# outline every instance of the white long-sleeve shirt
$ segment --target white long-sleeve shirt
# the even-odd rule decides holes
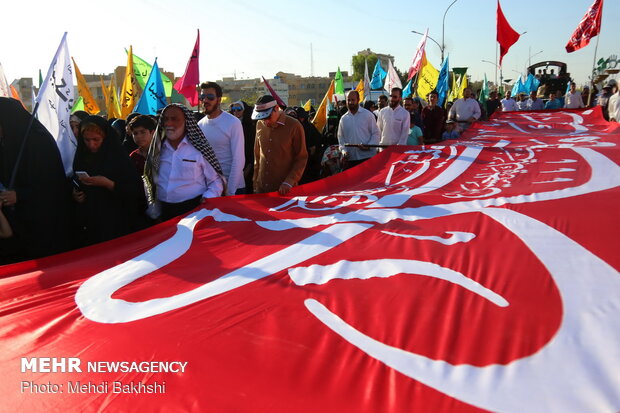
[[[620,91],[614,93],[609,99],[608,111],[610,120],[612,120],[612,119],[617,122],[620,122]]]
[[[349,110],[340,120],[338,130],[338,141],[340,145],[351,144],[356,144],[377,145],[380,141],[380,133],[374,115],[369,111],[361,107],[357,111],[354,115]],[[376,149],[364,150],[354,147],[345,147],[344,151],[348,156],[350,160],[360,160],[369,158],[376,154]]]
[[[476,119],[476,120],[480,118],[481,114],[479,103],[474,99],[470,98],[466,99],[462,98],[456,100],[450,110],[449,118],[455,120],[459,122],[465,122],[472,117]]]
[[[410,113],[400,105],[393,109],[389,106],[380,110],[377,119],[377,125],[381,135],[380,144],[385,145],[406,145],[410,127]]]
[[[238,118],[227,112],[223,112],[215,118],[209,119],[207,115],[197,123],[212,147],[219,162],[223,173],[227,180],[227,195],[234,195],[237,189],[245,187],[243,172],[245,161],[244,137],[242,125]]]
[[[175,150],[166,138],[162,144],[160,158],[160,166],[157,178],[157,198],[161,201],[169,203],[176,203],[183,202],[201,195],[204,198],[217,197],[221,195],[224,187],[222,179],[198,150],[184,137]]]
[[[565,96],[565,108],[583,108],[584,106],[581,94],[580,92],[576,91],[573,94],[569,91]]]

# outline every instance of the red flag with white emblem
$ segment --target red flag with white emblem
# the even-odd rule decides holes
[[[620,357],[620,260],[618,236],[620,225],[620,125],[604,121],[600,107],[594,109],[498,113],[488,122],[476,122],[452,145],[397,146],[384,150],[361,165],[321,181],[293,188],[286,197],[273,193],[209,199],[189,214],[125,237],[56,256],[0,267],[0,410],[29,412],[72,411],[148,412],[152,411],[309,413],[376,412],[445,412],[620,411],[619,361]]]
[[[566,51],[570,53],[580,49],[588,45],[591,39],[599,34],[601,25],[603,4],[603,0],[595,0],[594,2],[583,17],[580,23],[571,36],[566,46]]]

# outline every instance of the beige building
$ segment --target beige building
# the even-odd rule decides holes
[[[292,106],[302,106],[310,99],[314,107],[318,106],[328,90],[331,81],[335,76],[335,72],[331,73],[326,77],[304,77],[290,73],[279,71],[274,77],[267,80],[274,90],[287,105]],[[247,79],[236,79],[232,77],[226,77],[221,80],[215,81],[222,87],[224,96],[223,103],[224,109],[229,104],[235,101],[242,100],[251,105],[262,95],[269,93],[261,78]],[[355,88],[356,82],[352,82],[352,77],[348,76],[348,72],[344,71],[343,76],[345,89]]]

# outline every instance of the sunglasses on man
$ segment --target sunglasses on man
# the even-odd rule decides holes
[[[216,99],[218,97],[214,94],[208,93],[210,94],[200,94],[199,96],[200,100],[204,100],[206,99],[211,101]]]

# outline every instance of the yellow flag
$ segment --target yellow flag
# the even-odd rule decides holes
[[[325,126],[327,122],[327,112],[329,104],[331,101],[334,94],[335,82],[332,80],[329,87],[327,92],[324,97],[319,107],[316,112],[315,116],[312,122],[317,129],[321,132]]]
[[[464,97],[464,93],[463,93],[465,88],[468,87],[468,82],[467,77],[464,73],[462,76],[462,81],[461,79],[460,86],[458,96],[458,98],[462,98]]]
[[[417,95],[422,97],[426,97],[430,92],[434,90],[437,84],[439,76],[439,71],[433,67],[431,63],[427,60],[425,51],[422,58],[421,67],[418,77],[417,86]]]
[[[100,74],[100,80],[101,84],[102,92],[104,96],[104,100],[105,100],[107,106],[108,96],[107,89],[104,82],[103,78]]]
[[[128,57],[125,75],[123,83],[120,98],[121,116],[124,120],[131,113],[136,105],[137,99],[136,95],[138,91],[136,85],[136,80],[134,72],[133,59],[132,46],[130,46],[127,55]]]
[[[364,100],[364,92],[365,94],[364,85],[364,81],[365,80],[361,79],[355,89],[359,94],[359,102],[363,102]]]
[[[458,82],[455,74],[453,71],[452,76],[452,87],[450,91],[448,100],[454,102],[457,98],[458,100],[458,95],[460,88],[460,77],[458,78]]]
[[[91,115],[97,115],[100,111],[97,103],[93,97],[84,77],[81,73],[75,61],[72,56],[73,65],[74,63],[75,72],[77,80],[78,94],[82,97],[84,106],[84,110]]]
[[[121,111],[119,103],[117,96],[116,88],[114,80],[114,76],[110,79],[110,83],[107,94],[106,106],[107,114],[108,119],[115,118],[121,118]]]
[[[311,103],[311,99],[308,99],[308,100],[304,105],[303,107],[306,112],[310,112],[312,104]]]

